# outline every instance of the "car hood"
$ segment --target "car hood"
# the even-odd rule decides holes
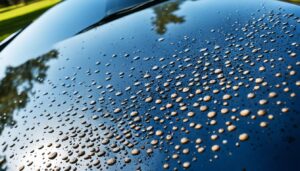
[[[66,17],[63,12],[44,16],[26,29],[1,52],[0,112],[0,164],[3,170],[121,170],[156,170],[169,169],[182,170],[186,169],[197,170],[299,170],[298,155],[300,151],[299,140],[299,92],[300,80],[299,57],[300,13],[299,6],[278,1],[214,0],[184,1],[175,0],[165,2],[94,27],[78,34],[74,34],[99,20],[95,2],[81,3],[74,1],[66,2],[78,5],[78,16],[68,16],[69,22],[61,21],[62,26],[70,29],[72,34],[52,37],[51,30],[47,30],[46,21],[54,16],[55,20]],[[86,22],[84,24],[77,27],[77,22]],[[33,25],[44,25],[41,29]],[[41,42],[43,47],[37,48]]]
[[[110,16],[118,14],[121,11],[154,2],[151,0],[132,0],[128,1],[112,0],[90,1],[92,2],[87,3],[83,1],[69,0],[71,1],[63,1],[46,12],[32,24],[3,41],[0,45],[0,62],[4,65],[18,65],[35,56],[41,55],[43,53],[50,50],[57,43],[74,36],[90,26]]]

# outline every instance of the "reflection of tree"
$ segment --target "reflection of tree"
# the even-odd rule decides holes
[[[46,64],[49,60],[57,57],[58,52],[54,50],[46,54],[34,59],[30,60],[23,64],[19,66],[15,67],[8,67],[6,70],[6,75],[0,82],[0,135],[6,125],[13,125],[15,121],[13,119],[13,113],[17,110],[25,107],[29,97],[29,93],[33,87],[33,83],[43,83],[46,76],[46,73],[49,67]],[[0,171],[1,171],[1,166],[4,164],[5,160],[0,161]],[[0,155],[0,160],[2,159]]]
[[[12,117],[13,112],[18,109],[24,108],[28,99],[28,93],[32,88],[34,83],[43,83],[46,76],[46,71],[48,70],[49,66],[46,65],[46,62],[52,59],[57,57],[57,51],[52,51],[37,58],[30,60],[23,64],[19,66],[15,67],[8,67],[6,71],[6,75],[0,82],[0,135],[4,128],[5,124],[12,125],[14,124]]]
[[[153,22],[153,23],[156,27],[156,30],[158,34],[163,34],[165,33],[167,29],[166,28],[167,24],[174,23],[181,23],[185,22],[185,20],[183,16],[176,16],[174,13],[175,11],[179,9],[179,7],[180,1],[174,1],[176,2],[171,2],[154,8],[154,13],[155,11],[156,16]]]
[[[0,171],[5,171],[7,169],[3,168],[2,169],[2,164],[3,166],[6,161],[4,157],[0,156]]]

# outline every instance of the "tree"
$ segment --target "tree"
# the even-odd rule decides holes
[[[31,0],[0,0],[0,5],[8,6],[11,5],[15,5],[21,3],[26,3]]]

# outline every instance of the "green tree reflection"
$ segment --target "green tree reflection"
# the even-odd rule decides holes
[[[173,13],[178,10],[180,5],[182,1],[177,1],[173,2],[170,2],[160,6],[154,8],[154,12],[156,16],[152,24],[156,26],[156,32],[159,34],[164,34],[167,30],[167,28],[166,28],[168,24],[172,23],[176,24],[185,22],[184,16],[177,16],[177,15]]]
[[[0,171],[4,171],[7,169],[3,168],[2,168],[6,161],[7,160],[3,157],[5,156],[0,156]]]
[[[15,67],[7,67],[6,71],[5,76],[0,82],[0,136],[6,125],[7,126],[11,126],[15,124],[13,117],[14,111],[24,108],[29,99],[29,94],[33,87],[34,83],[43,83],[46,77],[46,73],[49,67],[46,63],[52,59],[57,58],[58,54],[57,50],[53,50],[44,55],[34,59],[32,59],[19,66]],[[2,168],[5,163],[5,158],[0,156],[0,171],[4,171],[6,168]]]

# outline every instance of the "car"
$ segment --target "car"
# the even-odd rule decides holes
[[[299,96],[300,90],[300,47],[300,8],[297,4],[271,0],[259,0],[255,1],[237,0],[220,1],[216,0],[130,0],[74,1],[69,0],[60,3],[48,11],[30,25],[12,35],[0,44],[0,171],[45,170],[147,170],[207,170],[266,171],[299,170],[300,134]]]

